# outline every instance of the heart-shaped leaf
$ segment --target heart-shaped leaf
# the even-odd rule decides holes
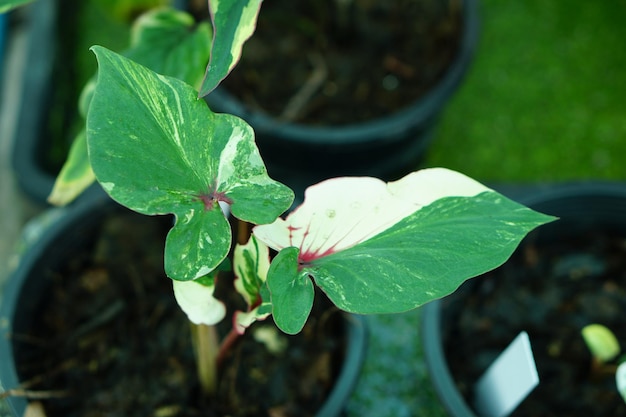
[[[271,247],[281,251],[276,259],[292,265],[283,265],[280,270],[291,271],[291,282],[309,275],[339,308],[354,313],[389,313],[406,311],[451,293],[464,281],[499,266],[510,256],[521,240],[530,230],[555,218],[538,213],[508,199],[468,177],[447,169],[435,168],[415,172],[398,181],[386,184],[373,178],[341,178],[325,181],[306,190],[304,203],[284,220],[279,219],[272,224],[254,227],[254,234]],[[270,268],[267,280],[272,295],[273,313],[279,327],[281,318],[288,314],[280,312],[284,305],[274,302],[275,282],[289,282],[287,278],[273,276],[279,269]],[[290,291],[284,284],[279,292]],[[280,256],[286,250],[290,256]],[[288,305],[292,311],[296,305]]]
[[[135,211],[145,214],[175,213],[176,222],[166,239],[165,265],[168,276],[180,280],[195,279],[211,271],[226,257],[231,245],[231,228],[219,207],[219,202],[228,203],[234,216],[254,224],[271,223],[292,204],[294,194],[289,188],[269,178],[255,143],[252,129],[242,120],[233,116],[212,113],[190,85],[176,79],[159,75],[152,71],[104,48],[92,47],[97,57],[99,65],[98,80],[87,118],[87,138],[91,165],[99,182],[112,198]]]

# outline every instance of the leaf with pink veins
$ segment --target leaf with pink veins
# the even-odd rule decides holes
[[[499,266],[510,256],[521,240],[531,229],[555,219],[522,206],[462,174],[447,169],[433,168],[415,172],[389,184],[373,178],[340,178],[326,181],[307,188],[304,203],[285,219],[253,228],[255,236],[279,252],[272,261],[267,277],[274,321],[286,333],[298,333],[305,323],[313,303],[313,283],[319,287],[339,309],[360,314],[380,314],[406,311],[451,293],[464,281]]]

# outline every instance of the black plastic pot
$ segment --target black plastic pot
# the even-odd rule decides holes
[[[105,219],[128,211],[105,197],[82,200],[74,205],[60,209],[60,215],[55,216],[55,220],[23,255],[17,268],[9,277],[0,301],[0,381],[5,390],[19,388],[20,380],[15,362],[16,352],[16,343],[11,336],[18,334],[27,334],[34,320],[34,315],[45,298],[51,284],[50,271],[56,270],[74,256],[80,249],[94,240],[99,226]],[[320,409],[317,415],[326,417],[339,416],[351,394],[360,373],[365,354],[367,334],[365,320],[358,316],[345,315],[346,339],[345,359],[332,391],[324,404],[320,404]],[[11,396],[6,399],[12,416],[21,417],[27,406],[27,399],[17,396]]]
[[[16,179],[21,189],[36,202],[44,203],[54,184],[56,173],[46,168],[44,160],[49,142],[46,126],[51,94],[54,87],[53,78],[53,67],[55,59],[56,46],[56,7],[53,1],[37,1],[20,11],[27,11],[25,23],[28,27],[26,43],[24,70],[19,86],[19,96],[20,106],[13,139],[12,161]],[[76,106],[76,102],[67,104]]]
[[[73,61],[67,57],[67,62],[57,62],[69,53],[63,49],[69,47],[60,43],[58,26],[63,24],[59,11],[63,6],[59,0],[53,1],[36,1],[13,11],[20,14],[21,23],[25,26],[26,36],[22,76],[18,81],[19,109],[13,132],[11,162],[17,184],[24,194],[37,204],[48,206],[47,198],[52,190],[57,176],[65,160],[75,134],[72,130],[76,128],[73,124],[78,117],[78,96],[81,91],[64,91],[59,93],[59,72],[73,74],[74,68],[65,68],[64,65],[73,65]],[[88,190],[88,194],[101,192],[100,187],[94,184]],[[71,75],[63,77],[71,79]],[[55,100],[55,94],[59,97]]]
[[[520,248],[528,241],[547,243],[570,239],[596,229],[626,235],[626,185],[615,183],[591,183],[566,184],[528,189],[525,193],[517,191],[518,201],[538,211],[560,217],[558,221],[545,225],[534,231],[521,243]],[[446,357],[443,338],[445,299],[431,302],[422,309],[422,328],[421,335],[425,358],[432,383],[444,407],[452,417],[473,417],[477,415],[472,405],[468,403],[458,389],[455,377],[450,371]],[[473,285],[470,280],[465,286]],[[459,297],[450,302],[458,302]],[[552,410],[557,415],[560,410]]]
[[[410,106],[386,117],[359,123],[325,127],[294,123],[287,123],[247,107],[223,88],[219,87],[206,98],[214,111],[234,114],[246,120],[255,130],[258,144],[271,176],[295,189],[300,196],[305,187],[324,179],[345,175],[371,175],[387,180],[395,179],[416,169],[423,158],[431,140],[438,117],[457,88],[469,66],[478,40],[478,23],[477,0],[466,0],[462,2],[463,14],[463,32],[458,52],[452,64],[434,88]]]

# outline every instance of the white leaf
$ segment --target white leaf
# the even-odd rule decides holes
[[[234,323],[235,329],[239,335],[243,335],[246,329],[251,326],[254,322],[259,321],[265,320],[272,313],[268,312],[262,314],[258,312],[261,310],[258,306],[252,310],[247,312],[240,311],[236,311],[234,317]]]
[[[349,248],[382,232],[423,207],[439,199],[452,196],[463,197],[476,195],[489,189],[476,181],[460,173],[442,168],[431,168],[414,172],[395,182],[386,183],[378,179],[369,177],[344,177],[327,180],[306,189],[304,202],[284,220],[280,218],[270,225],[259,225],[254,228],[254,235],[276,251],[292,246],[300,248],[300,262],[307,262]]]
[[[176,300],[181,308],[187,315],[190,321],[196,324],[214,325],[219,322],[225,317],[226,311],[224,304],[213,296],[215,286],[206,286],[193,281],[181,281],[173,280],[173,287]]]

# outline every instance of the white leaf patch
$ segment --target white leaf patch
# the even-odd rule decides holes
[[[193,281],[181,281],[173,280],[173,287],[176,300],[181,308],[187,315],[190,321],[196,324],[214,325],[221,321],[225,317],[226,311],[224,304],[213,296],[215,286],[206,286]]]
[[[382,232],[423,207],[444,197],[471,197],[491,189],[462,174],[443,168],[430,168],[414,172],[395,182],[386,183],[378,179],[369,177],[344,177],[327,180],[306,189],[304,202],[284,220],[279,218],[272,224],[255,226],[254,235],[276,251],[291,246],[300,248],[299,261],[305,263],[351,247],[368,239]]]
[[[238,334],[243,335],[248,327],[250,327],[254,322],[258,321],[262,321],[266,319],[271,314],[270,312],[260,313],[260,309],[261,308],[257,307],[247,312],[236,311],[234,317],[234,327]]]

